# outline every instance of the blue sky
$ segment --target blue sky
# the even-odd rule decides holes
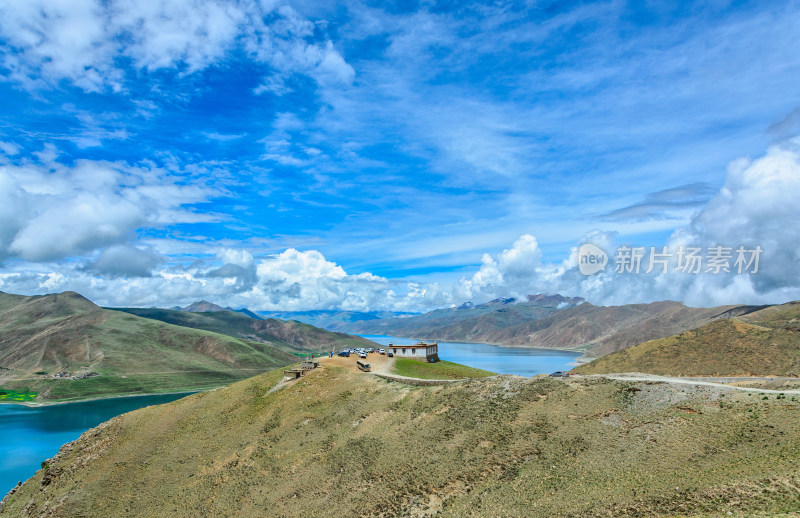
[[[102,303],[117,305],[169,305],[203,298],[261,309],[393,309],[419,311],[469,300],[559,290],[598,302],[639,302],[673,297],[699,304],[756,301],[782,302],[797,293],[795,234],[785,228],[798,209],[778,204],[775,215],[756,208],[710,235],[712,208],[730,200],[731,171],[745,171],[741,186],[782,169],[773,162],[788,159],[786,174],[767,183],[778,192],[800,194],[793,167],[800,124],[800,6],[797,2],[461,2],[299,2],[215,1],[133,2],[78,0],[0,2],[0,290],[29,294],[74,289]],[[683,278],[677,291],[658,279],[625,284],[608,278],[604,289],[569,274],[575,247],[592,236],[606,244],[665,245],[688,233],[705,245],[751,232],[778,218],[781,236],[769,251],[781,267],[758,282],[727,278],[708,285]],[[523,264],[507,263],[518,251]]]

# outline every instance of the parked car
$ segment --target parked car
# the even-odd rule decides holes
[[[568,377],[570,376],[569,372],[563,371],[557,371],[549,375],[551,377]]]
[[[342,357],[349,357],[350,355],[350,351],[343,351],[336,354],[339,356]]]
[[[361,352],[359,355],[360,358],[365,359],[367,358],[367,356],[366,352]]]
[[[394,356],[392,352],[388,352],[387,355],[388,357],[392,357]]]
[[[381,349],[380,348],[379,353],[383,355],[383,354],[387,354],[386,353],[385,349]]]

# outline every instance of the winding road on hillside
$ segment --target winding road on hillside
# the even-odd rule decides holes
[[[565,380],[584,377],[586,378],[599,377],[621,381],[654,382],[679,385],[701,386],[755,393],[767,394],[800,395],[800,388],[782,389],[771,389],[733,385],[732,383],[779,383],[783,382],[800,384],[800,378],[765,377],[672,377],[641,373],[614,373],[612,374],[573,375],[568,378],[555,378]],[[418,379],[393,374],[391,369],[394,359],[375,353],[368,355],[368,359],[363,361],[370,364],[372,373],[389,376],[400,379],[404,378],[416,380]],[[338,366],[347,368],[351,370],[358,370],[356,364],[358,356],[352,355],[350,357],[316,358],[325,366]]]
[[[726,389],[768,394],[783,394],[800,395],[800,389],[766,389],[733,385],[730,383],[753,382],[793,382],[800,383],[800,378],[760,377],[722,377],[718,378],[702,377],[684,378],[663,376],[641,373],[615,373],[613,374],[574,375],[570,377],[602,377],[615,380],[626,381],[659,382],[673,384],[701,386],[708,386]]]

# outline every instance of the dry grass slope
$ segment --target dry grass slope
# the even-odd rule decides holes
[[[600,358],[592,362],[575,368],[573,372],[583,374],[594,374],[618,372],[641,372],[671,376],[800,376],[800,304],[791,303],[761,310],[741,318],[719,319],[698,328],[670,337],[643,343]]]
[[[800,507],[797,460],[800,455],[800,436],[796,432],[798,404],[790,399],[761,400],[747,395],[652,383],[626,383],[600,379],[530,379],[508,376],[478,379],[447,386],[415,387],[328,365],[280,391],[269,392],[282,374],[270,373],[166,405],[138,410],[111,420],[71,443],[10,498],[0,516],[138,516],[256,517],[267,516],[608,516],[743,515],[757,511],[787,513]]]
[[[37,400],[63,400],[137,393],[180,392],[222,385],[295,362],[297,357],[267,345],[200,330],[177,326],[116,311],[103,310],[78,294],[67,292],[48,296],[25,297],[0,293],[0,389],[39,393]],[[75,374],[93,372],[99,375],[81,379],[53,379],[37,373],[55,374],[63,371]]]
[[[300,322],[271,319],[255,319],[241,313],[226,310],[194,312],[168,310],[156,308],[113,308],[116,310],[172,324],[219,333],[268,345],[293,353],[304,355],[356,347],[374,347],[374,343],[361,337],[328,331]]]
[[[646,304],[633,304],[618,306],[597,306],[587,303],[561,309],[556,305],[542,305],[542,301],[494,305],[490,303],[465,310],[446,309],[418,316],[367,321],[353,324],[356,331],[405,337],[474,342],[575,350],[584,352],[585,358],[596,358],[650,340],[666,337],[704,325],[722,314],[739,315],[758,309],[750,306],[723,306],[712,308],[692,308],[675,301],[663,301]]]

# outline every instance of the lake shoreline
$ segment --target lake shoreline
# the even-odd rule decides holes
[[[166,395],[179,395],[183,394],[187,395],[214,390],[226,386],[221,385],[208,388],[204,388],[187,391],[161,392],[129,394],[114,395],[95,397],[83,399],[73,399],[65,401],[54,401],[50,402],[42,401],[28,401],[24,402],[16,401],[0,401],[0,405],[18,405],[33,408],[37,408],[78,403],[84,403],[88,402],[139,397],[144,397]]]
[[[356,334],[356,336],[360,336],[367,339],[371,337],[388,337],[399,338],[407,340],[424,341],[434,341],[452,343],[457,343],[481,345],[489,345],[499,347],[504,347],[531,350],[538,350],[550,352],[562,352],[577,353],[581,352],[579,349],[543,347],[525,345],[496,343],[492,342],[478,342],[463,340],[455,340],[435,338],[427,338],[405,337],[392,335]]]
[[[580,351],[524,346],[513,347],[500,344],[491,344],[480,342],[451,342],[438,340],[438,358],[463,365],[492,372],[530,377],[540,374],[549,374],[556,371],[570,370],[573,364],[581,355]],[[377,343],[382,347],[387,347],[390,342],[395,347],[412,344],[418,338],[374,335],[359,335]]]

